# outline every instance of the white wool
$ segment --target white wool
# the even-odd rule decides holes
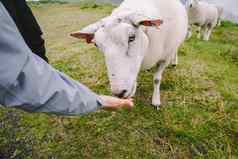
[[[176,53],[178,48],[183,42],[186,36],[188,25],[187,15],[184,7],[179,0],[140,0],[138,3],[138,0],[126,0],[116,9],[115,9],[112,15],[116,15],[129,10],[134,11],[145,14],[149,17],[158,17],[164,21],[159,30],[153,28],[149,28],[147,34],[150,41],[150,45],[147,51],[142,67],[144,69],[149,69],[155,65],[158,61],[167,60],[172,57]]]

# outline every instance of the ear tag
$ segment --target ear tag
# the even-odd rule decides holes
[[[147,21],[143,21],[139,24],[146,26],[150,26],[155,27],[158,29],[160,29],[160,27],[159,26],[164,23],[163,22],[162,20],[145,20]]]

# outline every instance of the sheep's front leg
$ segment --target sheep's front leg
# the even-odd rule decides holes
[[[209,41],[213,28],[208,28],[207,32],[206,32],[203,40],[208,41]]]
[[[157,109],[158,110],[161,104],[160,97],[160,86],[162,78],[163,71],[164,71],[167,65],[167,63],[165,62],[163,62],[159,64],[158,67],[157,71],[154,76],[154,91],[152,101],[152,105],[156,107]]]
[[[201,37],[201,27],[200,25],[197,29],[197,38],[200,39]]]
[[[176,67],[178,64],[178,54],[176,49],[175,53],[172,58],[171,62],[172,66]]]
[[[207,28],[205,24],[204,26],[201,27],[201,34],[203,41],[205,37],[207,32]]]
[[[221,18],[218,18],[217,26],[219,26],[217,27],[221,26]]]
[[[189,25],[187,35],[187,39],[190,39],[192,36],[192,27],[190,26]]]

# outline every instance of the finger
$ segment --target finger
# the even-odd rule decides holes
[[[132,100],[124,100],[122,104],[123,106],[124,107],[129,108],[133,108],[134,106],[134,104]]]

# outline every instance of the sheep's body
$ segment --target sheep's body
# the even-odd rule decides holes
[[[217,24],[218,18],[218,10],[216,6],[212,4],[209,4],[205,2],[197,1],[188,9],[189,21],[190,26],[193,25],[195,25],[199,27],[198,36],[199,39],[200,37],[200,31],[204,40],[209,40],[211,33],[213,29]],[[191,33],[190,34],[191,36]]]
[[[141,0],[138,4],[138,0],[126,0],[111,14],[114,16],[128,10],[139,12],[145,14],[149,17],[159,17],[165,22],[161,25],[159,30],[155,28],[147,28],[147,34],[149,38],[150,43],[142,65],[142,69],[149,69],[154,66],[161,61],[166,61],[172,60],[172,64],[176,66],[177,62],[176,56],[178,47],[181,45],[186,37],[186,33],[188,28],[188,19],[186,11],[184,7],[179,0]]]
[[[153,106],[158,106],[161,104],[160,97],[160,83],[162,76],[163,71],[170,62],[174,65],[177,65],[177,51],[179,47],[185,40],[188,28],[188,19],[185,7],[181,3],[179,0],[140,0],[138,3],[138,0],[126,0],[111,14],[114,16],[128,10],[145,14],[149,17],[158,17],[163,20],[164,23],[161,25],[159,29],[155,28],[146,28],[146,33],[148,37],[149,41],[149,45],[144,57],[141,68],[144,69],[149,69],[157,64],[158,69],[154,76],[154,92],[152,102]]]

